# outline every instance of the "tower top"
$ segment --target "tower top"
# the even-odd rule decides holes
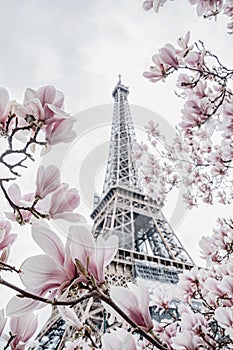
[[[121,94],[127,96],[129,93],[129,88],[123,85],[121,81],[122,76],[121,75],[120,73],[118,76],[118,82],[114,89],[112,94],[115,99],[116,99],[117,92],[120,90]]]
[[[118,76],[118,81],[112,93],[114,100],[114,107],[109,154],[104,185],[103,194],[104,196],[112,187],[125,187],[134,190],[139,190],[139,181],[134,156],[133,149],[136,142],[136,137],[127,97],[129,93],[128,87],[124,86],[121,81],[121,75]]]

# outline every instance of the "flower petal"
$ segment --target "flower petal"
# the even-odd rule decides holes
[[[20,317],[12,318],[10,322],[10,324],[11,332],[17,336],[13,339],[13,345],[17,345],[18,342],[22,341],[25,343],[32,337],[36,330],[38,325],[38,318],[33,313]]]
[[[25,298],[21,298],[16,296],[9,300],[9,301],[6,307],[6,312],[7,316],[12,317],[19,317],[31,312],[36,309],[37,309],[39,305],[43,307],[45,304],[35,300]]]
[[[88,225],[80,224],[76,226],[71,226],[69,232],[69,238],[71,242],[70,245],[71,255],[73,259],[79,259],[85,267],[87,262],[87,257],[91,258],[95,253],[95,241],[93,236],[91,232],[91,228]]]
[[[62,242],[58,236],[57,237],[56,233],[51,230],[48,224],[47,224],[41,220],[41,221],[37,222],[32,225],[32,236],[34,240],[40,247],[44,252],[60,264],[62,265],[64,261],[64,247]]]
[[[44,255],[34,256],[29,258],[24,261],[21,267],[22,274],[20,276],[23,283],[29,290],[35,289],[39,290],[42,286],[44,291],[54,288],[58,287],[67,280],[66,274],[65,273],[61,266],[58,265],[53,259],[48,256]]]
[[[56,166],[50,165],[47,167],[45,167],[41,165],[38,169],[36,181],[36,195],[40,197],[40,198],[44,198],[46,196],[50,193],[56,190],[60,185],[60,172],[58,168]]]

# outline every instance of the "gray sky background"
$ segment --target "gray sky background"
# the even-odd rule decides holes
[[[38,88],[43,85],[54,85],[65,93],[66,109],[72,115],[92,107],[112,102],[111,94],[119,73],[123,75],[122,82],[130,87],[129,102],[147,108],[157,113],[173,127],[179,121],[182,102],[174,96],[175,78],[171,78],[167,83],[150,84],[142,75],[143,71],[147,70],[151,63],[151,56],[167,43],[176,43],[176,39],[191,30],[191,42],[200,39],[204,41],[207,48],[219,55],[225,65],[231,66],[232,58],[232,36],[227,35],[227,18],[222,17],[215,21],[204,20],[196,16],[195,7],[189,5],[188,1],[168,1],[157,16],[153,11],[147,13],[141,9],[142,0],[45,0],[0,0],[0,86],[7,88],[12,99],[23,100],[23,94],[26,87]],[[212,208],[203,206],[188,213],[181,224],[177,227],[176,232],[191,255],[199,264],[198,251],[198,240],[201,235],[210,233],[217,217],[230,214],[230,208],[219,206]],[[34,251],[35,247],[29,244],[24,227],[22,234],[24,238],[15,245],[19,252]],[[90,136],[100,143],[101,134],[92,130]],[[85,154],[86,149],[84,137],[80,142],[79,152]],[[171,201],[166,210],[166,215],[169,219],[174,208]],[[148,121],[147,115],[143,115],[141,125]],[[111,124],[112,114],[108,116]],[[23,261],[20,257],[17,262]]]
[[[156,85],[148,83],[141,73],[148,68],[151,62],[151,56],[162,46],[168,42],[175,43],[177,38],[184,35],[188,30],[192,31],[191,40],[202,39],[208,48],[224,57],[224,64],[230,64],[230,58],[231,36],[226,35],[226,20],[221,18],[215,22],[197,18],[194,6],[190,6],[188,1],[168,1],[157,16],[153,11],[146,12],[141,9],[142,0],[67,0],[11,0],[7,1],[1,0],[0,27],[0,45],[1,49],[0,66],[1,85],[8,88],[12,97],[22,100],[24,91],[27,86],[36,88],[44,84],[53,84],[65,93],[67,110],[74,114],[82,110],[99,104],[112,102],[110,93],[119,73],[123,74],[123,81],[131,87],[130,102],[155,110],[161,115],[170,119],[171,124],[176,118],[174,114],[174,108],[177,104],[177,100],[169,90],[174,85],[161,83]]]

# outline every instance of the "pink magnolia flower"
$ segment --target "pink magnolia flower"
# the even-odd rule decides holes
[[[161,333],[161,338],[164,343],[169,347],[169,350],[173,348],[170,347],[171,342],[171,338],[175,336],[177,329],[177,324],[175,323],[171,323],[166,326]]]
[[[219,298],[223,298],[225,293],[220,287],[217,279],[213,277],[208,277],[203,284],[202,288],[202,292],[205,297],[207,301],[210,305],[216,306],[217,302]]]
[[[2,220],[0,220],[0,250],[2,250],[5,248],[6,248],[12,244],[15,240],[17,236],[16,234],[12,234],[10,233],[11,229],[11,225],[8,221]]]
[[[19,186],[17,184],[13,184],[9,186],[7,191],[10,198],[13,202],[15,204],[20,207],[30,207],[32,204],[34,200],[34,195],[33,193],[29,193],[24,195],[21,194],[21,190]],[[30,222],[31,216],[32,216],[31,212],[23,209],[21,209],[20,212],[22,216],[24,222]],[[7,217],[7,218],[14,221],[19,219],[16,215],[10,212],[4,212]]]
[[[48,195],[50,193],[55,191],[60,185],[61,184],[60,179],[60,172],[58,168],[52,165],[49,165],[49,166],[45,168],[45,167],[41,165],[38,169],[37,173],[36,184],[36,190],[35,194],[42,199]]]
[[[181,196],[183,196],[183,199],[188,209],[191,209],[196,205],[195,198],[189,190]]]
[[[66,119],[71,118],[70,114],[67,113],[61,109],[54,105],[50,105],[46,104],[44,108],[45,119],[44,121],[45,125],[53,123],[62,119]]]
[[[24,350],[26,347],[29,340],[34,334],[36,331],[38,325],[38,321],[37,316],[36,316],[32,313],[25,316],[12,318],[10,322],[10,327],[11,333],[15,336],[11,342],[10,343],[11,349],[14,350]]]
[[[179,275],[178,289],[179,289],[184,298],[189,300],[189,299],[193,297],[197,290],[197,288],[199,284],[199,274],[198,269],[197,267],[193,267],[190,271],[186,271],[183,273]]]
[[[183,39],[183,37],[179,37],[177,41],[177,43],[180,47],[180,49],[176,50],[176,53],[181,57],[185,57],[189,51],[193,48],[193,45],[189,46],[188,47],[188,43],[190,38],[190,31],[188,32],[187,33]]]
[[[16,205],[21,206],[27,206],[30,204],[32,204],[33,198],[34,198],[33,193],[29,193],[23,196],[22,196],[20,187],[16,184],[13,184],[8,187],[8,191],[7,191],[10,198]]]
[[[189,93],[190,96],[195,99],[197,97],[201,99],[205,97],[209,96],[210,92],[210,91],[207,90],[207,83],[202,81],[198,81],[196,85],[194,87]],[[200,130],[199,133],[204,133],[203,132],[203,130]],[[200,135],[201,138],[201,134]]]
[[[67,184],[63,184],[59,187],[58,187],[56,191],[52,193],[51,199],[49,207],[49,213],[52,219],[61,219],[66,220],[72,222],[85,222],[85,220],[83,216],[77,213],[74,213],[73,210],[77,208],[79,206],[80,202],[80,197],[78,191],[74,188],[69,189]]]
[[[30,193],[22,196],[19,186],[15,184],[10,185],[8,189],[8,194],[13,203],[20,207],[20,213],[21,213],[23,222],[30,222],[32,215],[33,215],[30,210],[26,210],[26,208],[31,208],[36,196],[37,196],[44,200],[38,202],[35,206],[35,209],[39,212],[53,219],[61,219],[73,222],[79,222],[77,221],[85,222],[84,216],[74,212],[74,210],[80,205],[80,197],[77,190],[74,188],[68,188],[68,184],[60,184],[60,178],[59,169],[54,166],[48,166],[47,168],[40,166],[38,170],[36,182],[36,193]],[[6,212],[7,217],[12,220],[19,220],[19,217],[14,214]]]
[[[0,123],[4,124],[8,116],[9,110],[9,95],[6,89],[2,88],[0,88]]]
[[[139,280],[137,285],[132,283],[128,283],[128,289],[123,287],[111,287],[110,292],[110,296],[120,309],[124,311],[136,324],[147,332],[153,329],[153,323],[149,311],[149,294],[148,290],[143,282]]]
[[[65,247],[58,236],[51,230],[47,224],[42,221],[38,221],[32,225],[32,237],[41,248],[45,254],[35,256],[27,258],[20,267],[21,272],[20,277],[26,289],[35,294],[52,299],[55,295],[59,294],[68,286],[77,281],[84,281],[85,279],[77,270],[74,262],[76,258],[86,267],[88,258],[89,262],[88,273],[92,274],[98,284],[104,283],[104,268],[112,259],[117,251],[118,241],[115,236],[110,237],[106,242],[100,237],[96,244],[90,231],[84,225],[80,225],[76,227],[71,227],[70,232]],[[15,297],[7,304],[7,314],[11,317],[24,315],[39,307],[46,305],[29,299]],[[75,322],[75,318],[73,314],[62,307],[61,313],[65,314],[69,320]]]
[[[222,161],[222,151],[220,148],[216,150],[213,150],[208,156],[208,160],[213,163],[221,163]]]
[[[153,137],[159,137],[160,135],[159,125],[157,122],[156,126],[153,121],[149,121],[147,125],[144,127],[148,134]]]
[[[71,242],[70,246],[71,248],[71,255],[73,260],[78,259],[82,264],[85,269],[88,265],[87,272],[86,270],[87,275],[92,275],[97,283],[101,284],[105,282],[104,273],[104,269],[111,261],[115,255],[117,251],[118,247],[118,238],[114,235],[110,237],[105,241],[100,235],[95,242],[91,229],[88,225],[80,224],[79,225],[70,227],[69,234],[69,238]],[[84,281],[86,276],[83,276]]]
[[[190,4],[195,5],[197,5],[196,11],[198,16],[207,15],[213,15],[217,13],[222,8],[223,4],[223,0],[189,0]]]
[[[46,124],[45,131],[45,137],[48,142],[50,145],[54,145],[60,143],[68,143],[74,140],[76,136],[76,132],[72,129],[74,124],[76,120],[75,119],[70,117],[71,118],[60,118],[54,122],[47,125]]]
[[[30,101],[35,98],[37,98],[41,103],[42,107],[43,107],[47,104],[51,104],[56,106],[60,108],[62,108],[62,107],[64,103],[64,94],[53,86],[44,86],[36,90],[34,90],[30,88],[27,88],[25,92],[24,99],[24,104]]]
[[[210,101],[207,97],[203,97],[202,100],[196,97],[189,100],[187,100],[185,104],[183,109],[181,110],[183,114],[182,118],[183,120],[180,124],[180,126],[184,129],[192,128],[196,126],[200,125],[205,122],[208,118],[208,110],[210,105]]]
[[[161,59],[160,55],[159,54],[155,54],[154,56],[153,54],[152,60],[155,65],[150,67],[150,71],[149,72],[145,72],[144,71],[143,76],[147,78],[152,82],[156,82],[160,80],[163,80],[166,75],[166,73],[169,68],[169,66],[164,63]]]
[[[65,112],[56,106],[47,104],[43,107],[40,100],[37,98],[32,98],[32,99],[25,103],[24,111],[24,115],[27,114],[34,116],[38,121],[42,121],[44,125],[50,124],[65,118],[70,118],[70,115]],[[43,125],[41,129],[44,129]]]
[[[189,51],[186,57],[185,58],[185,62],[190,66],[194,68],[200,67],[204,63],[204,59],[203,57],[205,52],[202,53],[194,51]]]
[[[177,82],[177,86],[180,88],[185,89],[191,89],[193,82],[193,77],[186,75],[188,74],[183,73],[181,74],[179,74]]]
[[[15,114],[18,118],[19,116],[18,122],[18,126],[25,126],[27,125],[27,121],[26,123],[25,118],[27,114],[27,110],[23,105],[19,103],[15,100],[11,100],[13,101],[10,101],[10,108],[11,114]]]
[[[222,263],[215,266],[216,272],[220,279],[227,275],[233,275],[233,260],[230,256],[229,259],[226,260]]]
[[[143,5],[143,9],[147,11],[153,8],[156,13],[158,13],[158,12],[160,8],[161,7],[165,4],[167,0],[147,0],[145,1],[144,1]]]
[[[227,170],[227,167],[222,163],[218,162],[214,164],[211,169],[211,173],[213,176],[217,176],[221,175],[221,176],[225,175],[225,174]]]
[[[101,337],[102,345],[102,349],[105,350],[137,350],[137,347],[135,341],[133,337],[130,333],[125,330],[121,328],[117,328],[117,330],[111,330],[111,333],[106,333]]]
[[[233,277],[229,275],[227,275],[222,278],[222,279],[219,283],[219,287],[226,293],[229,298],[232,298],[233,296]],[[232,302],[233,304],[233,301]]]
[[[34,116],[38,121],[43,121],[45,117],[44,116],[44,110],[41,103],[39,99],[35,98],[32,98],[24,104],[25,107],[27,111],[27,114]]]
[[[179,64],[179,62],[176,55],[176,51],[172,44],[166,44],[164,47],[159,50],[159,53],[161,61],[169,66],[177,68]]]
[[[203,340],[199,337],[191,332],[186,330],[185,330],[182,332],[177,334],[176,337],[173,337],[171,342],[172,348],[172,349],[183,350],[199,350],[203,344]]]
[[[164,310],[168,310],[170,306],[170,299],[167,294],[163,291],[159,289],[158,290],[154,290],[152,295],[151,296],[151,304],[156,305],[158,309],[162,308]]]
[[[70,247],[71,241],[68,239],[65,247],[58,236],[50,228],[44,221],[38,221],[32,225],[32,236],[34,240],[39,246],[45,254],[35,256],[27,258],[23,263],[20,268],[21,271],[20,278],[26,289],[38,295],[53,298],[56,294],[62,290],[78,277],[75,266],[71,258]],[[7,306],[7,313],[9,317],[21,316],[26,314],[39,307],[43,307],[45,305],[36,301],[14,297],[9,302]],[[51,293],[48,295],[49,290]]]
[[[199,244],[199,245],[201,249],[201,256],[203,259],[207,259],[207,260],[208,265],[211,261],[216,262],[218,259],[218,250],[213,241],[212,237],[207,237],[203,236],[200,241]]]
[[[215,318],[221,327],[223,327],[228,335],[232,338],[233,338],[233,307],[218,307],[215,311]]]
[[[28,88],[25,92],[24,105],[28,112],[27,113],[34,116],[37,120],[42,121],[45,125],[54,123],[70,117],[69,115],[62,110],[64,102],[64,94],[52,86],[44,86],[36,90]]]
[[[207,329],[208,325],[207,321],[204,316],[200,313],[194,313],[190,311],[189,312],[185,312],[181,314],[181,321],[180,325],[182,330],[186,330],[192,332],[197,335],[203,334],[207,334]]]

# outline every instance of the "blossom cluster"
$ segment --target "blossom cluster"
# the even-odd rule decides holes
[[[158,322],[153,319],[153,333],[159,339],[166,349],[172,350],[175,349],[232,349],[233,339],[233,303],[232,299],[233,291],[233,279],[232,275],[233,263],[232,256],[233,250],[232,241],[233,227],[231,219],[227,220],[220,219],[219,222],[219,228],[212,236],[208,238],[212,245],[207,248],[207,244],[203,245],[202,239],[200,245],[205,259],[208,254],[208,269],[202,268],[194,267],[180,275],[179,282],[173,293],[168,293],[165,287],[162,291],[157,285],[151,291],[151,300],[150,305],[156,306],[155,313],[159,314],[162,321]],[[216,238],[219,237],[215,244],[216,250],[219,243],[218,253],[209,254]],[[137,349],[143,349],[142,344]]]
[[[205,18],[210,18],[215,17],[221,13],[225,15],[230,18],[230,22],[229,22],[228,26],[227,26],[231,33],[233,29],[233,4],[231,0],[188,0],[191,5],[196,5],[196,12],[198,16],[202,16]],[[157,13],[158,13],[160,9],[167,1],[168,0],[145,0],[143,3],[143,9],[147,11],[151,9],[152,9]]]
[[[79,283],[87,284],[90,280],[96,285],[100,285],[105,282],[104,273],[104,269],[112,259],[116,253],[118,246],[118,240],[116,236],[112,236],[105,241],[100,237],[95,241],[89,227],[85,224],[80,224],[70,227],[65,247],[61,240],[55,232],[43,221],[38,221],[32,225],[32,237],[42,250],[44,254],[27,258],[22,264],[20,268],[20,277],[23,284],[26,288],[26,290],[38,296],[53,298],[58,295],[61,295],[64,290],[68,287],[70,288]],[[8,304],[6,309],[8,316],[15,317],[22,316],[43,305],[37,300],[33,300],[14,297]]]
[[[30,340],[35,333],[37,329],[38,325],[38,317],[32,313],[29,315],[21,317],[17,317],[11,318],[9,326],[10,330],[8,334],[3,333],[7,320],[4,314],[4,310],[0,310],[0,344],[3,342],[10,345],[12,350],[23,350],[27,347],[36,344]]]
[[[68,184],[64,183],[61,183],[59,170],[56,166],[50,165],[46,167],[41,165],[38,169],[37,173],[35,191],[22,195],[20,187],[15,183],[10,185],[5,193],[8,202],[13,209],[15,213],[9,212],[5,213],[8,219],[17,221],[21,224],[26,223],[30,223],[34,218],[61,219],[72,222],[85,221],[83,216],[73,211],[80,205],[80,197],[78,191],[74,188],[69,188]]]
[[[229,219],[219,219],[217,227],[214,230],[214,234],[211,236],[203,236],[199,244],[201,249],[201,257],[206,260],[207,264],[215,263],[219,263],[228,257],[232,256],[233,245],[232,247],[233,235],[233,221],[230,217]]]
[[[79,197],[78,192],[74,189],[69,189],[67,184],[61,184],[59,170],[52,166],[44,167],[41,166],[38,170],[36,182],[36,193],[29,193],[22,196],[20,188],[15,181],[21,175],[20,170],[29,166],[29,161],[34,159],[34,155],[38,147],[43,147],[42,154],[48,152],[51,146],[61,143],[71,142],[77,136],[73,128],[75,119],[64,111],[64,94],[52,86],[44,86],[36,90],[27,88],[25,92],[23,104],[10,100],[9,94],[6,89],[0,87],[0,124],[1,152],[0,162],[1,166],[0,186],[5,198],[13,210],[13,213],[7,213],[8,218],[15,220],[22,224],[30,221],[31,217],[65,218],[71,221],[77,221],[77,217],[71,212],[79,205]],[[13,180],[15,184],[9,185]]]
[[[65,320],[78,330],[81,330],[83,326],[74,311],[69,306],[62,306],[62,300],[66,304],[72,297],[72,292],[73,288],[79,291],[82,296],[94,288],[99,287],[105,283],[104,270],[113,258],[118,248],[118,237],[112,236],[105,241],[100,236],[95,242],[90,228],[85,224],[80,224],[75,226],[71,226],[69,232],[65,246],[57,234],[46,223],[41,220],[32,224],[32,237],[42,250],[44,254],[30,257],[25,260],[20,267],[19,272],[20,277],[25,289],[22,293],[21,297],[17,296],[13,297],[6,306],[7,317],[11,317],[10,326],[11,337],[3,332],[7,321],[2,309],[0,316],[0,341],[8,341],[12,349],[22,349],[29,345],[28,341],[33,335],[37,328],[37,317],[34,316],[33,311],[39,309],[48,304],[49,300],[52,305],[54,301],[58,296],[61,305],[57,307],[61,315]],[[15,237],[7,232],[4,243],[3,241],[1,248],[11,243]],[[6,226],[9,230],[9,223],[3,221],[2,226]]]
[[[10,100],[8,91],[4,88],[0,88],[0,116],[1,134],[8,138],[12,143],[12,138],[15,137],[22,140],[26,140],[31,143],[39,143],[35,137],[39,133],[40,133],[45,145],[54,145],[62,142],[64,143],[72,141],[75,137],[75,131],[72,129],[75,119],[71,117],[64,110],[64,97],[63,93],[52,86],[44,86],[36,90],[29,88],[25,91],[23,104]]]
[[[144,145],[138,145],[136,152],[137,158],[142,162],[143,182],[150,194],[154,195],[156,200],[161,204],[164,200],[164,196],[173,186],[183,184],[186,189],[184,197],[188,207],[196,206],[199,200],[212,205],[215,199],[224,204],[230,203],[232,199],[232,182],[230,178],[233,169],[232,162],[233,157],[232,148],[232,138],[233,112],[232,108],[233,96],[230,86],[233,71],[224,67],[216,56],[205,49],[202,43],[195,45],[189,43],[190,36],[188,32],[184,38],[179,38],[177,47],[167,43],[152,59],[155,65],[151,67],[149,71],[144,73],[145,77],[154,82],[164,79],[173,73],[182,70],[177,79],[177,87],[181,90],[179,94],[185,101],[181,111],[182,119],[177,130],[177,137],[173,140],[166,140],[159,130],[159,126],[151,122],[146,127],[150,142],[153,147],[152,153],[148,155],[148,148]]]
[[[168,288],[161,289],[157,286],[148,288],[145,281],[138,280],[137,285],[129,283],[127,288],[114,286],[110,288],[111,301],[117,306],[115,310],[105,304],[106,310],[118,318],[117,312],[122,311],[138,326],[151,335],[154,340],[158,341],[157,346],[146,339],[142,340],[138,335],[117,327],[101,337],[102,346],[97,348],[105,350],[116,350],[125,349],[129,350],[158,349],[178,350],[185,349],[232,349],[233,339],[233,279],[232,275],[233,269],[232,255],[233,251],[232,239],[233,229],[232,220],[219,219],[218,228],[212,236],[208,238],[211,245],[207,248],[208,243],[203,246],[203,240],[201,240],[202,255],[205,259],[208,255],[208,268],[201,268],[195,267],[181,274],[178,285],[174,288],[173,293],[168,293]],[[81,349],[85,345],[84,349],[92,349],[91,344],[83,342],[79,339],[67,341],[65,350]],[[160,315],[161,321],[157,322],[149,312],[149,306],[156,306],[154,313]],[[214,244],[218,253],[213,250],[213,254],[209,254]]]

